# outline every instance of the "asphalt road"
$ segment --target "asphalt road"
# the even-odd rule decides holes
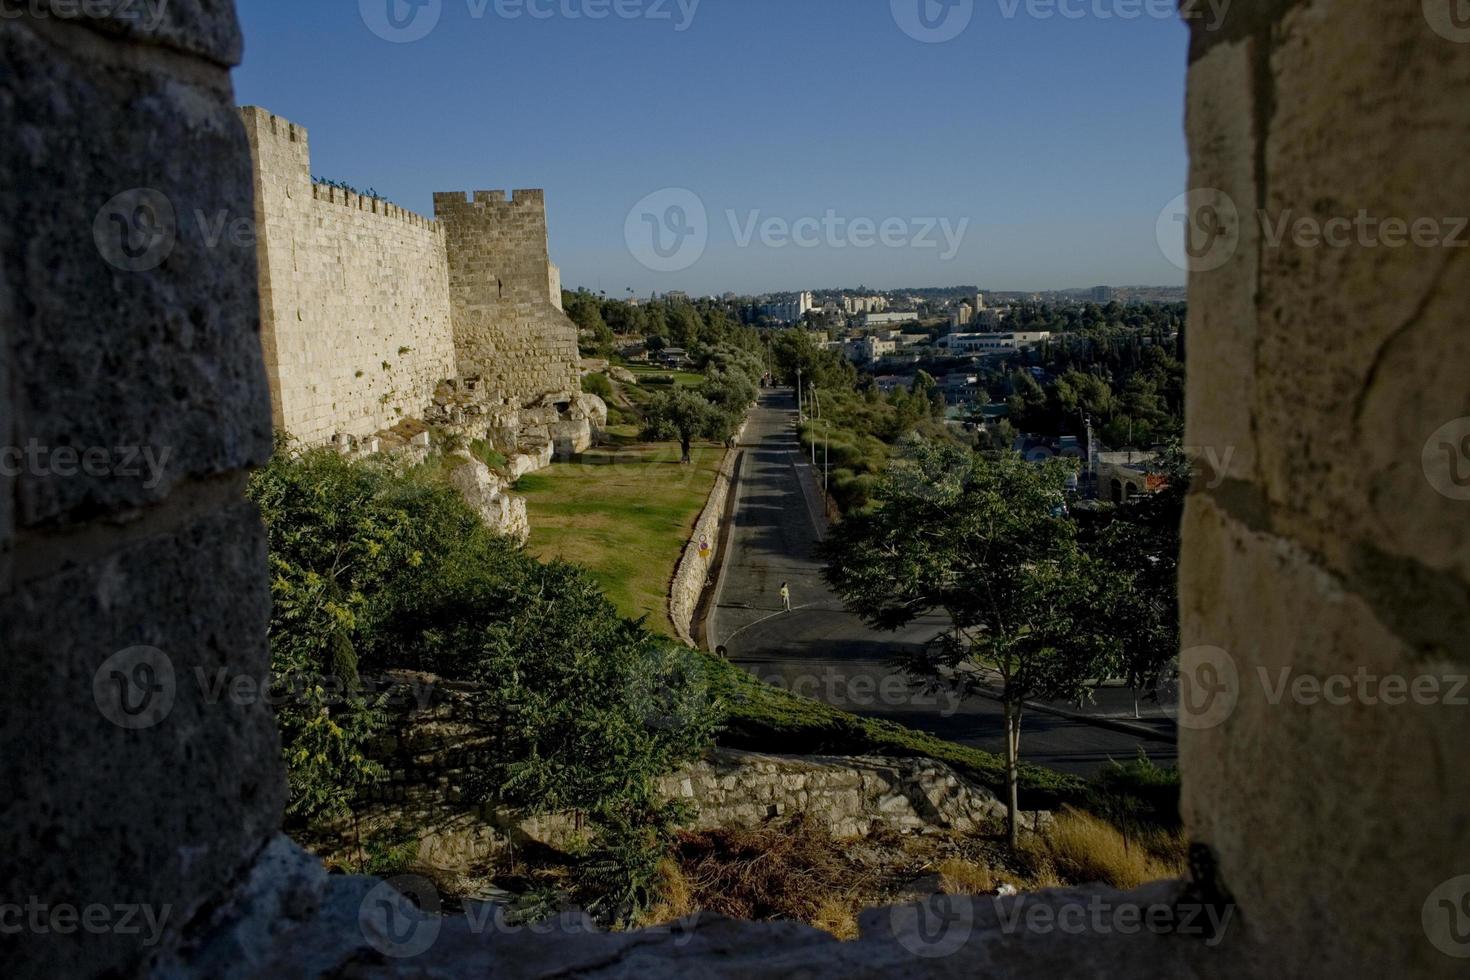
[[[705,627],[712,646],[724,646],[730,660],[760,678],[860,715],[879,717],[993,752],[1004,752],[1002,713],[998,702],[981,696],[957,704],[949,697],[919,694],[888,664],[906,646],[926,642],[944,629],[943,619],[926,618],[895,634],[870,630],[825,586],[814,553],[821,527],[817,483],[800,454],[794,426],[796,405],[790,389],[765,392],[741,443],[745,453],[734,504],[734,524],[717,593]],[[1129,760],[1143,747],[1153,761],[1172,765],[1177,759],[1176,745],[1167,738],[1149,738],[1031,709],[1023,719],[1022,760],[1088,776],[1112,759]],[[1118,712],[1129,698],[1126,692],[1103,692],[1101,711]],[[783,613],[778,589],[789,582],[793,611]],[[1151,724],[1167,727],[1168,721],[1157,717]]]

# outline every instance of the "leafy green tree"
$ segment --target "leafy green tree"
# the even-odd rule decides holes
[[[579,332],[588,335],[591,340],[590,349],[596,352],[606,352],[610,350],[614,339],[612,330],[604,320],[602,314],[602,302],[590,292],[581,289],[575,293],[563,293],[564,305],[567,315],[579,327]]]
[[[1157,699],[1159,686],[1177,661],[1180,639],[1177,584],[1180,549],[1180,525],[1190,481],[1189,462],[1177,444],[1164,452],[1155,474],[1167,482],[1157,492],[1136,497],[1126,505],[1091,515],[1079,522],[1084,548],[1109,570],[1114,582],[1115,598],[1109,629],[1121,643],[1120,671],[1134,695],[1136,716],[1140,699]]]
[[[824,547],[826,577],[850,609],[876,628],[895,630],[932,611],[945,613],[952,627],[943,637],[905,662],[910,673],[929,687],[949,686],[965,697],[997,683],[1005,717],[1010,843],[1017,842],[1018,776],[1023,710],[1028,699],[1085,700],[1091,682],[1108,674],[1118,659],[1118,641],[1104,630],[1113,600],[1103,567],[1079,546],[1076,529],[1062,506],[1064,485],[1070,471],[1064,460],[1035,466],[1010,453],[992,459],[971,451],[914,440],[883,476],[873,510],[844,519]]]
[[[724,441],[737,424],[736,416],[728,410],[713,404],[703,395],[687,388],[677,386],[655,395],[645,408],[643,438],[650,440],[677,439],[681,446],[681,463],[688,464],[692,462],[692,441],[702,438]]]

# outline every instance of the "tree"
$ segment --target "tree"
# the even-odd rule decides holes
[[[1180,645],[1177,579],[1180,548],[1180,524],[1190,481],[1189,462],[1177,444],[1164,452],[1154,474],[1168,482],[1157,492],[1135,498],[1128,504],[1102,513],[1081,525],[1084,547],[1109,568],[1115,584],[1115,601],[1110,631],[1120,639],[1122,651],[1120,670],[1134,696],[1135,716],[1141,699],[1157,699],[1159,685],[1176,660]]]
[[[705,438],[722,441],[728,437],[735,424],[735,418],[731,413],[716,406],[702,395],[682,386],[658,393],[646,408],[643,438],[651,440],[677,439],[682,447],[681,463],[688,464],[692,461],[691,446],[694,439]]]
[[[903,662],[911,675],[928,688],[949,687],[969,697],[997,679],[1005,717],[1008,831],[1011,846],[1017,844],[1018,790],[1021,724],[1025,703],[1032,699],[1082,701],[1089,696],[1089,682],[1106,675],[1118,659],[1118,642],[1104,630],[1112,598],[1099,562],[1079,548],[1075,525],[1065,513],[1063,491],[1070,469],[1065,460],[1035,466],[1008,452],[993,459],[967,450],[912,441],[884,475],[872,510],[843,520],[824,547],[825,576],[849,608],[876,628],[895,630],[930,612],[944,612],[952,627],[942,638]]]

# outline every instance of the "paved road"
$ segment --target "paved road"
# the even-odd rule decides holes
[[[794,427],[795,403],[789,389],[765,393],[744,436],[745,457],[735,502],[735,524],[725,559],[727,564],[706,628],[713,645],[724,645],[731,660],[759,677],[860,715],[877,716],[996,753],[1004,751],[1001,705],[985,697],[957,705],[945,697],[916,694],[888,664],[905,646],[925,642],[944,629],[943,619],[925,619],[896,634],[870,631],[824,584],[814,552],[821,513],[809,470],[804,474]],[[1110,759],[1131,760],[1141,744],[1155,761],[1172,765],[1177,757],[1175,744],[1166,739],[1146,738],[1032,710],[1023,721],[1022,759],[1081,775],[1093,774]],[[790,583],[793,612],[782,612],[779,592],[782,581]],[[1109,692],[1104,700],[1119,701],[1127,693]]]

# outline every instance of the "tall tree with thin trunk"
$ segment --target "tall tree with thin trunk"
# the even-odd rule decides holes
[[[844,519],[824,546],[825,576],[849,608],[876,628],[895,630],[928,613],[943,612],[951,629],[902,663],[919,683],[932,689],[948,687],[967,697],[988,691],[1003,704],[1006,738],[1008,837],[1013,847],[1017,842],[1022,718],[1028,700],[1085,700],[1094,680],[1106,676],[1118,661],[1119,642],[1107,632],[1112,589],[1100,562],[1079,548],[1075,526],[1064,508],[1064,487],[1071,470],[1067,460],[1034,465],[1011,453],[990,455],[914,440],[886,472],[871,511]]]

